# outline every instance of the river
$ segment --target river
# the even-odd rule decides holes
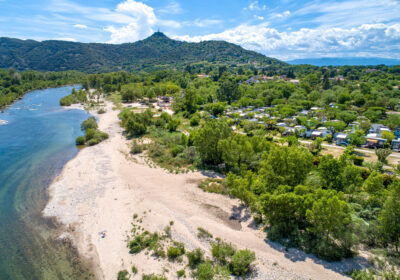
[[[0,114],[0,279],[30,279],[90,279],[91,275],[87,268],[81,262],[73,248],[67,243],[62,242],[56,238],[59,233],[59,229],[54,221],[42,218],[41,213],[48,199],[47,188],[52,181],[60,172],[65,163],[74,157],[78,151],[75,145],[75,138],[81,134],[80,123],[90,115],[82,110],[63,108],[59,106],[59,99],[66,95],[70,94],[73,86],[65,87],[34,91],[25,95],[23,99],[18,101]]]

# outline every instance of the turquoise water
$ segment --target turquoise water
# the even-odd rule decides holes
[[[64,164],[76,155],[78,151],[74,143],[75,138],[81,134],[80,123],[88,117],[88,113],[82,110],[68,109],[59,107],[59,99],[64,96],[70,94],[73,86],[35,91],[25,95],[23,99],[15,103],[0,114],[0,120],[5,120],[7,125],[0,125],[0,279],[85,279],[90,278],[90,274],[81,262],[69,244],[65,244],[53,238],[58,235],[58,228],[54,221],[42,218],[41,213],[48,199],[46,191],[49,184],[61,170]]]

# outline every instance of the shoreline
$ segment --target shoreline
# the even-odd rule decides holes
[[[173,220],[172,235],[175,240],[184,243],[188,251],[200,247],[210,255],[208,246],[197,237],[197,227],[202,227],[214,235],[234,244],[239,248],[248,248],[256,252],[257,260],[256,264],[257,279],[350,279],[343,273],[361,264],[362,260],[358,258],[337,263],[328,263],[295,249],[286,250],[283,246],[266,240],[265,232],[255,226],[247,208],[241,205],[239,200],[216,194],[206,193],[197,187],[198,182],[207,177],[205,172],[191,172],[184,174],[172,174],[163,169],[147,165],[143,156],[133,156],[129,154],[128,141],[123,137],[116,111],[112,110],[113,105],[107,101],[107,112],[103,114],[92,114],[99,119],[99,129],[108,133],[111,137],[97,145],[80,150],[76,156],[65,165],[61,173],[48,188],[49,200],[43,212],[45,217],[55,217],[58,222],[64,226],[62,236],[72,240],[82,258],[92,264],[97,279],[115,279],[118,271],[125,269],[129,271],[133,264],[139,268],[139,273],[130,279],[140,279],[142,273],[162,273],[164,268],[168,268],[167,279],[176,279],[177,265],[166,260],[158,261],[143,253],[131,256],[126,245],[127,236],[131,229],[132,216],[136,213],[143,218],[142,226],[148,231],[162,231]],[[102,239],[99,233],[106,230],[106,236]]]

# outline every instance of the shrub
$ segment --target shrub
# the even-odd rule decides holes
[[[98,139],[91,139],[86,143],[90,146],[91,146],[95,145],[99,143]]]
[[[243,250],[240,250],[235,253],[232,258],[231,265],[230,263],[231,269],[233,274],[239,276],[244,276],[250,271],[252,262],[254,262],[256,258],[255,257],[255,253],[247,249]]]
[[[132,146],[130,152],[133,154],[138,154],[142,153],[143,149],[144,151],[144,146],[139,144],[135,141],[133,141]]]
[[[180,120],[175,118],[172,118],[168,121],[167,128],[170,132],[176,131],[178,127],[180,124]]]
[[[204,262],[200,264],[199,264],[195,272],[194,273],[194,277],[199,280],[209,280],[214,278],[215,273],[213,265],[209,262]]]
[[[177,272],[177,277],[180,278],[185,276],[185,270],[183,269],[178,271]]]
[[[202,262],[203,262],[204,258],[204,252],[199,248],[196,249],[192,251],[187,253],[188,263],[191,268],[195,268],[197,266]]]
[[[216,261],[222,265],[224,265],[228,264],[229,260],[235,253],[235,249],[232,245],[222,241],[218,239],[216,243],[211,244],[212,248],[212,254]]]
[[[97,112],[98,114],[102,114],[106,113],[106,110],[104,108],[100,108]]]
[[[127,270],[121,270],[123,271],[119,271],[117,277],[118,280],[129,280],[128,276],[129,274]]]
[[[197,237],[200,238],[212,238],[213,236],[212,234],[203,228],[199,227],[198,230],[198,232]]]
[[[359,156],[354,156],[353,159],[354,164],[358,166],[362,166],[364,159],[363,157]]]
[[[96,130],[91,128],[88,128],[85,133],[85,140],[88,141],[94,138],[95,134],[96,134]]]
[[[134,274],[134,275],[138,273],[138,270],[136,266],[134,265],[132,265],[131,272],[132,270],[132,274]]]
[[[143,280],[168,280],[166,276],[162,275],[148,274],[149,275],[143,274],[142,279]]]
[[[197,116],[193,116],[190,120],[190,126],[198,126],[200,122],[200,118]]]
[[[176,246],[170,246],[167,250],[167,255],[170,260],[175,260],[179,257],[183,255],[185,252],[184,246],[183,243],[174,242],[174,245]]]
[[[95,131],[98,127],[98,125],[96,119],[93,117],[89,117],[88,119],[82,122],[81,126],[81,130],[85,131],[89,129],[94,129]]]
[[[174,158],[175,157],[183,151],[185,149],[182,146],[178,145],[176,146],[174,146],[171,150],[171,154]]]
[[[85,143],[85,137],[83,136],[78,136],[75,141],[76,143],[76,145],[84,145]]]

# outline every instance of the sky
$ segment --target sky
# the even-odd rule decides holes
[[[117,43],[132,42],[146,38],[158,29],[173,39],[195,42],[207,40],[225,40],[278,59],[287,60],[301,58],[332,57],[373,57],[400,58],[400,0],[304,0],[300,1],[288,0],[277,1],[273,0],[200,0],[194,1],[182,0],[41,0],[0,0],[0,37],[8,37],[39,40],[63,40],[85,42]]]

